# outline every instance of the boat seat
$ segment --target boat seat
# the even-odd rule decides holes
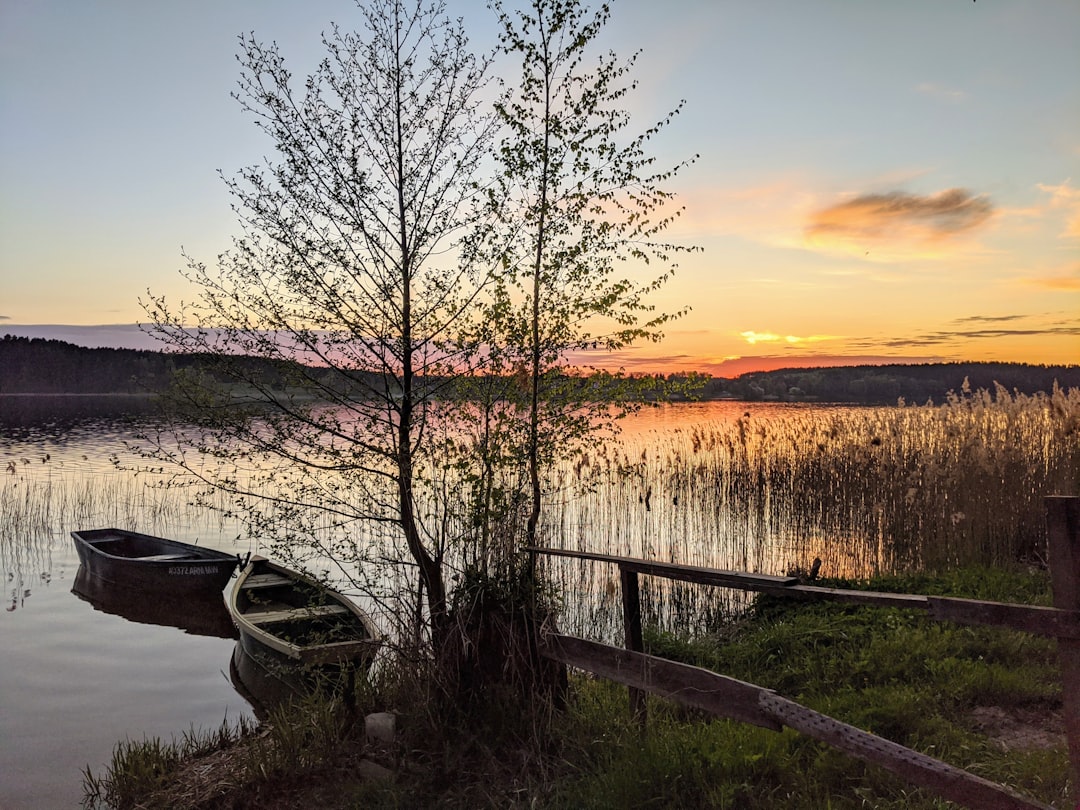
[[[294,584],[292,579],[273,573],[249,575],[242,584],[242,588],[251,590],[258,589],[275,587]]]
[[[143,556],[135,558],[140,561],[172,561],[198,559],[197,555],[182,553],[175,553],[173,554],[163,554]]]
[[[256,624],[339,615],[344,615],[350,612],[345,606],[338,604],[330,604],[328,605],[318,605],[285,610],[252,611],[242,614],[243,618],[252,623]]]

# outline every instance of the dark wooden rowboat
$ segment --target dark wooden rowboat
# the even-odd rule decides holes
[[[344,595],[292,570],[260,557],[254,557],[240,573],[234,586],[226,597],[226,603],[240,637],[234,656],[233,669],[259,699],[269,691],[275,695],[268,703],[278,702],[284,696],[302,694],[317,686],[340,686],[349,684],[357,671],[368,668],[381,643],[379,632],[366,612]]]
[[[220,594],[231,577],[240,560],[238,556],[213,549],[124,530],[110,528],[71,532],[80,560],[87,573],[99,579],[121,587],[159,593],[199,593]]]

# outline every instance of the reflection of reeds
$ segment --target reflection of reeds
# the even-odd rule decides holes
[[[159,534],[171,533],[179,539],[194,539],[193,530],[206,525],[211,512],[189,505],[188,493],[181,489],[155,485],[156,481],[125,472],[108,472],[89,475],[46,468],[28,468],[0,478],[0,569],[13,593],[30,588],[31,584],[52,576],[52,551],[56,543],[69,543],[68,532],[82,528],[116,527]]]

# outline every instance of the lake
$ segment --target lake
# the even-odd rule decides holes
[[[0,575],[4,580],[5,613],[0,622],[4,653],[0,661],[0,808],[76,808],[82,797],[82,768],[101,774],[118,740],[158,736],[168,740],[193,727],[208,729],[252,715],[252,708],[233,686],[228,672],[234,641],[135,620],[101,609],[72,591],[79,565],[69,532],[81,528],[120,526],[243,554],[262,551],[256,542],[238,541],[239,527],[212,514],[184,507],[183,500],[162,506],[160,492],[146,489],[133,473],[117,470],[116,461],[135,464],[124,444],[151,412],[146,402],[134,399],[87,398],[0,397],[0,472],[5,506],[0,506]],[[749,410],[781,416],[793,408],[712,401],[649,409],[625,421],[625,442],[654,442],[655,437],[713,420],[731,421]],[[14,525],[10,510],[22,499],[47,501],[53,513],[33,516],[32,525]],[[139,612],[137,599],[127,612]]]
[[[1054,410],[1035,400],[938,410],[720,402],[677,404],[647,409],[625,420],[620,439],[594,445],[580,462],[560,469],[543,539],[556,546],[775,574],[822,557],[827,575],[867,573],[920,562],[924,551],[951,560],[1019,554],[1018,541],[1037,543],[1044,534],[1042,496],[1074,482],[1080,456],[1074,443],[1049,440],[1060,428]],[[0,620],[0,808],[77,808],[82,797],[82,768],[101,774],[118,740],[176,736],[193,727],[209,730],[254,713],[228,675],[233,639],[187,632],[133,603],[97,605],[73,592],[78,566],[70,531],[114,526],[199,543],[233,553],[269,553],[269,545],[248,539],[238,523],[189,505],[184,490],[157,490],[124,445],[151,416],[147,403],[131,399],[0,397],[0,575],[4,580],[5,615]],[[593,637],[618,638],[620,616],[612,570],[568,560],[549,564],[567,599],[561,629]],[[682,629],[708,617],[718,604],[694,593],[643,583],[645,618]],[[1080,391],[1059,408],[1080,414]]]

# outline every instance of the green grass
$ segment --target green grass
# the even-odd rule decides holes
[[[324,705],[301,715],[276,717],[266,737],[249,737],[230,758],[233,783],[244,785],[242,793],[220,792],[215,806],[362,808],[531,808],[613,810],[633,808],[885,808],[936,808],[952,806],[884,771],[789,730],[775,732],[711,716],[651,697],[645,730],[630,716],[626,688],[579,674],[571,678],[568,708],[556,712],[541,702],[525,705],[492,695],[476,720],[440,714],[421,690],[389,680],[367,685],[361,705],[398,711],[401,734],[395,747],[372,750],[357,731]],[[1005,629],[932,622],[925,614],[898,609],[760,599],[742,616],[693,639],[653,631],[646,636],[649,651],[768,687],[807,706],[1060,807],[1070,807],[1066,746],[1003,749],[999,741],[981,731],[975,713],[989,709],[1003,717],[1045,718],[1060,709],[1061,686],[1053,641]],[[831,585],[901,592],[934,593],[1045,605],[1051,596],[1046,572],[964,569],[933,576],[890,577],[861,582],[825,581]],[[159,758],[175,770],[181,766],[157,743],[139,749],[129,746],[98,785],[123,784],[127,802],[111,806],[134,806],[151,791],[156,807],[184,807],[183,794],[161,790],[166,781],[154,764]],[[397,767],[398,777],[390,783],[364,782],[356,769],[361,756]]]
[[[1061,685],[1053,641],[1009,630],[938,623],[912,611],[762,599],[749,617],[708,637],[689,639],[658,633],[649,634],[646,645],[653,654],[701,666],[769,688],[821,712],[1049,802],[1064,806],[1068,763],[1063,743],[1051,749],[1007,750],[978,731],[972,715],[977,707],[999,707],[1006,715],[1045,716],[1061,703]],[[581,680],[572,720],[579,775],[558,789],[547,806],[599,808],[641,807],[824,808],[948,806],[927,792],[913,788],[887,772],[787,730],[776,733],[728,721],[708,719],[652,698],[647,733],[642,737],[630,722],[610,722],[626,714],[626,691],[601,682]],[[936,593],[1041,604],[1050,598],[1046,575],[969,569],[938,576],[879,578],[855,585],[882,591]]]

